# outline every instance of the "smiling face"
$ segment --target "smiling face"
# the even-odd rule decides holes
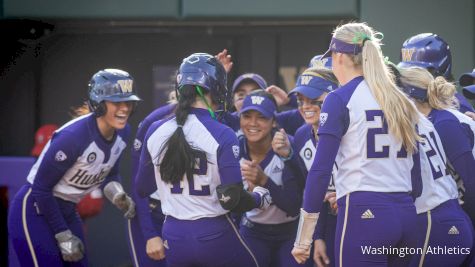
[[[311,99],[303,95],[298,93],[297,96],[298,109],[301,115],[304,119],[307,124],[316,125],[318,125],[320,115],[321,107],[322,103],[328,93],[323,93],[319,98],[315,99]]]
[[[267,140],[271,140],[271,132],[274,125],[274,118],[267,118],[259,112],[255,110],[249,110],[240,115],[240,125],[241,129],[246,137],[248,143],[258,143]]]
[[[126,125],[129,117],[133,109],[133,102],[130,101],[126,102],[113,102],[105,101],[106,108],[107,112],[102,118],[107,126],[116,130],[123,129]]]

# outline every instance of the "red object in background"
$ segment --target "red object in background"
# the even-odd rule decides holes
[[[100,189],[96,189],[84,197],[77,205],[77,210],[81,218],[84,219],[88,218],[93,217],[100,213],[102,209],[103,205],[103,200],[102,193]]]
[[[35,144],[30,154],[35,157],[39,157],[44,147],[48,142],[51,138],[53,134],[58,128],[58,126],[54,124],[45,124],[38,129],[35,134]]]

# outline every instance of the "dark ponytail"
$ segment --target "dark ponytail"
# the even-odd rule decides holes
[[[189,180],[192,178],[197,160],[200,156],[204,154],[203,152],[192,148],[185,138],[185,135],[182,127],[185,123],[190,112],[192,104],[194,103],[197,96],[198,95],[194,86],[184,85],[180,90],[177,107],[175,108],[176,121],[179,126],[165,144],[159,153],[159,157],[166,150],[162,161],[159,163],[161,178],[164,182],[172,184],[180,182],[185,174]]]

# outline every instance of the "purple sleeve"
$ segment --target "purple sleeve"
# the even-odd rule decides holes
[[[307,171],[303,162],[299,154],[298,148],[296,145],[295,139],[293,136],[289,135],[289,139],[291,146],[293,153],[292,151],[292,156],[289,160],[285,162],[286,166],[287,167],[291,169],[295,177],[299,187],[302,191],[305,186],[305,180],[307,175]],[[303,167],[304,169],[301,168]]]
[[[149,205],[149,201],[148,197],[140,197],[135,189],[135,184],[136,184],[134,180],[138,171],[140,160],[141,153],[144,147],[143,144],[142,146],[145,137],[146,131],[150,125],[148,124],[145,128],[143,122],[141,126],[138,130],[134,143],[134,147],[132,149],[132,187],[131,189],[132,193],[132,197],[135,202],[136,206],[136,215],[140,224],[142,233],[144,236],[146,241],[153,237],[160,236],[160,233],[158,233],[153,225]]]
[[[340,139],[345,134],[347,129],[349,125],[349,114],[345,104],[339,96],[331,92],[326,98],[324,104],[323,102],[322,110],[320,114],[320,123],[318,131],[318,134],[329,134],[334,136]],[[320,140],[319,143],[320,146]]]
[[[272,202],[276,204],[279,208],[286,212],[287,216],[297,216],[301,205],[302,197],[301,191],[295,176],[290,167],[285,166],[282,174],[283,186],[276,185],[270,177],[264,186],[264,187],[268,189],[272,198]]]
[[[161,233],[158,232],[154,226],[152,219],[152,214],[149,207],[149,198],[140,198],[139,203],[136,202],[136,206],[137,214],[142,233],[144,236],[145,241],[146,241],[152,238],[159,236],[161,237]]]
[[[226,112],[223,114],[223,118],[222,123],[226,125],[236,132],[240,129],[240,121],[239,116],[237,112],[229,113],[231,112]]]
[[[472,152],[466,152],[453,161],[451,161],[453,166],[462,179],[464,185],[465,191],[463,199],[465,204],[463,205],[464,209],[473,221],[475,218],[475,160],[473,156]]]
[[[242,178],[240,169],[239,158],[239,147],[238,140],[234,132],[230,129],[226,129],[219,139],[220,141],[219,147],[217,153],[217,163],[218,165],[220,178],[223,185],[232,184],[242,183]]]
[[[462,113],[464,113],[468,111],[473,112],[475,112],[475,111],[472,106],[461,93],[457,92],[456,91],[455,95],[458,100],[460,105],[459,110]]]
[[[305,122],[297,109],[281,112],[276,115],[276,120],[280,127],[285,129],[284,130],[289,134],[294,135],[298,128],[300,128]]]
[[[464,130],[460,122],[454,119],[455,120],[444,120],[439,122],[434,125],[441,139],[443,147],[445,151],[450,162],[454,162],[458,157],[467,152],[471,152],[470,140]]]
[[[333,165],[340,145],[341,139],[329,134],[320,134],[318,148],[316,152],[315,159],[307,176],[304,193],[303,208],[306,212],[313,213],[320,212],[323,202],[331,177]]]
[[[299,108],[298,107],[296,94],[292,94],[289,98],[290,98],[288,103],[285,105],[288,107],[295,109]]]
[[[63,131],[56,134],[52,139],[49,147],[45,154],[44,154],[35,179],[32,186],[32,196],[35,199],[39,209],[44,216],[49,225],[55,234],[68,229],[67,225],[57,203],[52,191],[64,174],[75,162],[79,154],[79,148],[75,146],[77,139],[73,134]]]
[[[320,120],[320,124],[318,132],[319,138],[318,148],[316,152],[315,158],[309,171],[307,176],[304,194],[303,206],[304,210],[310,213],[315,213],[320,211],[322,206],[325,195],[327,191],[331,176],[333,167],[342,137],[345,133],[349,123],[348,115],[348,111],[340,98],[335,93],[330,93],[326,98],[321,110]]]
[[[334,216],[329,214],[329,207],[330,209],[329,203],[324,203],[320,212],[320,215],[318,220],[317,223],[313,237],[313,240],[321,239],[325,240],[325,236],[327,221],[328,216]]]
[[[150,154],[147,148],[147,142],[151,134],[155,131],[158,126],[154,127],[155,123],[147,132],[146,137],[144,141],[142,146],[143,146],[138,166],[137,174],[136,174],[134,179],[135,185],[135,190],[139,197],[143,198],[147,197],[157,190],[157,184],[156,186],[154,167],[155,167]]]
[[[451,163],[455,170],[460,176],[464,183],[465,190],[464,199],[465,202],[464,207],[471,217],[475,214],[475,160],[471,150],[470,141],[459,122],[454,120],[445,120],[435,125],[437,131],[440,137],[448,159]]]

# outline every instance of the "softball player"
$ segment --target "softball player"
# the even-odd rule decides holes
[[[306,124],[298,129],[294,137],[295,143],[295,150],[299,160],[300,169],[306,178],[314,159],[317,145],[318,136],[316,134],[318,130],[321,107],[327,94],[338,87],[336,79],[331,70],[320,67],[314,67],[306,70],[300,75],[297,81],[296,86],[289,94],[297,94],[298,109]],[[314,259],[319,266],[323,265],[323,261],[327,262],[327,265],[334,266],[334,241],[336,225],[336,215],[335,210],[332,210],[329,203],[324,205],[322,215],[319,221],[319,227],[316,229],[322,230],[315,233],[314,240]],[[335,187],[332,177],[328,188],[328,192],[335,192]]]
[[[164,216],[161,210],[161,205],[159,197],[157,193],[155,193],[146,198],[140,198],[135,192],[135,182],[132,182],[132,198],[136,204],[136,216],[128,221],[129,250],[135,266],[166,266],[165,262],[159,252],[161,249],[161,235]],[[170,103],[155,110],[146,117],[139,125],[133,145],[132,150],[132,177],[136,176],[138,170],[140,155],[143,147],[142,145],[147,131],[151,124],[159,120],[164,119],[172,114],[175,107],[175,103]]]
[[[275,96],[276,100],[279,99],[282,105],[290,100],[282,89],[276,86],[267,86],[267,84],[263,77],[255,73],[248,73],[241,75],[234,81],[232,89],[234,106],[237,111],[232,113],[225,113],[223,122],[235,131],[237,136],[242,136],[242,132],[240,130],[240,123],[239,112],[242,106],[243,99],[252,91],[260,89],[264,89]],[[304,122],[296,109],[286,111],[276,114],[276,122],[290,134],[294,134],[295,132]]]
[[[419,215],[419,224],[422,228],[426,242],[425,247],[441,246],[467,248],[471,248],[473,244],[473,233],[472,222],[460,206],[457,200],[459,196],[455,182],[449,171],[445,169],[446,163],[456,178],[462,179],[464,189],[463,196],[464,208],[473,219],[475,181],[474,177],[475,169],[475,161],[473,151],[473,131],[468,124],[474,125],[472,120],[458,111],[453,109],[455,86],[448,82],[442,77],[435,78],[425,69],[418,67],[400,68],[402,86],[405,92],[413,99],[419,111],[429,118],[434,125],[436,131],[425,132],[421,134],[427,141],[422,144],[422,149],[427,156],[430,166],[430,171],[423,172],[424,189],[421,197],[416,200],[417,213],[427,212]],[[420,263],[429,266],[459,266],[466,258],[469,252],[446,255],[439,255],[427,254],[420,259]],[[442,158],[434,162],[437,152],[442,155]],[[418,126],[420,131],[424,130],[422,123]],[[464,123],[457,118],[465,118]],[[424,176],[430,176],[429,182]]]
[[[319,142],[314,161],[308,175],[297,236],[292,253],[298,262],[303,262],[308,258],[314,229],[330,179],[333,165],[337,163],[338,169],[334,175],[338,206],[337,227],[335,241],[335,266],[374,266],[384,264],[399,266],[406,266],[411,258],[397,255],[363,253],[361,246],[382,247],[414,247],[418,244],[415,235],[416,212],[412,197],[408,194],[413,190],[411,182],[411,169],[419,167],[419,156],[415,153],[418,137],[415,126],[418,120],[418,112],[412,103],[395,85],[383,58],[377,33],[364,23],[349,23],[339,27],[334,31],[328,53],[332,53],[332,69],[342,87],[328,94],[322,108],[318,132]]]
[[[243,190],[239,166],[239,149],[237,137],[230,128],[218,122],[214,111],[219,106],[226,107],[230,100],[230,96],[226,87],[226,74],[222,65],[211,54],[195,53],[184,59],[179,69],[177,80],[179,96],[175,116],[152,124],[147,132],[136,178],[136,189],[140,197],[146,197],[158,189],[163,211],[166,217],[163,227],[163,246],[167,249],[165,253],[168,266],[258,266],[256,259],[242,239],[228,215],[229,211],[243,212],[258,207],[264,208],[268,205],[269,191],[262,187],[255,187],[251,194]]]
[[[134,216],[135,211],[133,202],[122,189],[119,181],[119,159],[126,146],[129,133],[127,122],[136,102],[140,100],[136,95],[132,77],[126,72],[114,69],[106,69],[100,71],[93,76],[89,85],[89,105],[93,112],[68,122],[56,131],[28,175],[27,182],[16,195],[11,207],[8,220],[9,232],[13,245],[22,266],[63,266],[69,262],[70,266],[88,266],[81,221],[76,211],[76,203],[91,191],[105,184],[104,192],[114,204],[124,211],[126,217]]]
[[[241,221],[240,232],[255,254],[260,266],[299,266],[290,254],[297,227],[297,217],[301,203],[303,187],[298,182],[298,178],[292,168],[282,156],[277,149],[273,149],[273,131],[276,125],[275,118],[277,105],[272,95],[262,90],[255,90],[244,99],[242,108],[240,112],[240,124],[245,138],[240,138],[241,164],[241,172],[243,176],[245,185],[251,190],[258,185],[268,189],[272,200],[271,205],[266,209],[254,209],[245,213]]]

